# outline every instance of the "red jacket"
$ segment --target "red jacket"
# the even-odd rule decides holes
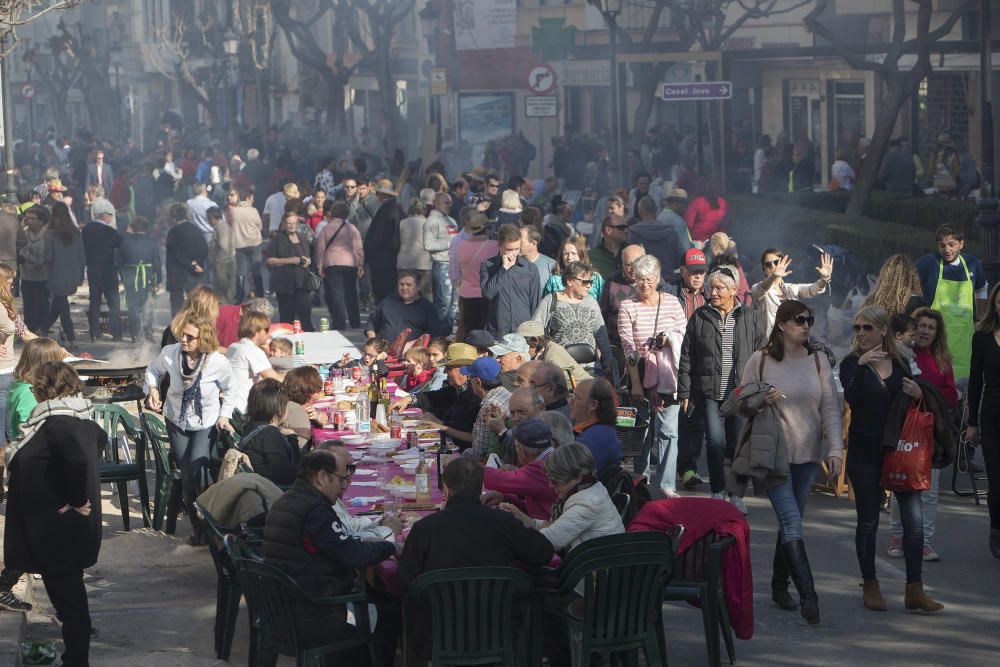
[[[723,229],[728,210],[728,204],[724,198],[718,197],[717,201],[718,207],[713,209],[705,197],[700,196],[690,203],[684,214],[684,218],[693,240],[700,241],[708,240],[715,233]]]
[[[753,608],[753,585],[749,547],[749,525],[740,511],[728,502],[709,498],[684,497],[647,502],[628,526],[628,532],[647,531],[664,531],[675,525],[682,524],[685,528],[677,553],[682,554],[696,541],[714,529],[717,535],[734,536],[736,540],[735,544],[725,551],[722,558],[723,582],[725,597],[734,632],[738,638],[747,640],[752,638],[754,625]]]
[[[546,520],[551,518],[552,507],[558,498],[548,482],[543,459],[537,459],[513,471],[504,471],[488,467],[484,468],[484,489],[495,491],[511,496],[517,496],[515,504],[522,506],[526,514],[532,518]]]
[[[921,376],[937,388],[949,409],[954,409],[958,403],[959,395],[955,384],[953,371],[950,366],[940,369],[932,353],[931,348],[915,348],[916,356],[916,363],[921,372]]]

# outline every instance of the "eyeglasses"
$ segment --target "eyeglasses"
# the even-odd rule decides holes
[[[337,473],[333,471],[324,471],[328,474],[343,481],[349,481],[351,477],[351,474],[343,475]]]
[[[638,286],[639,284],[646,285],[654,285],[658,283],[659,279],[655,277],[641,277],[641,278],[635,278],[635,282]]]
[[[772,268],[778,265],[785,255],[778,255],[776,260],[767,261],[763,262],[764,268]]]
[[[355,189],[358,187],[355,185],[345,185],[344,188],[350,190]]]
[[[815,317],[811,315],[806,316],[801,314],[796,316],[792,320],[799,326],[807,326],[812,327],[815,321]]]
[[[201,337],[196,335],[193,336],[189,334],[182,334],[181,339],[184,341],[188,341],[188,342],[197,340]]]
[[[856,333],[860,331],[871,332],[875,330],[874,325],[867,323],[861,325],[857,324],[852,325],[852,330]]]

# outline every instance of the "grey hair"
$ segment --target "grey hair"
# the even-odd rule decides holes
[[[425,216],[427,212],[427,204],[419,198],[415,197],[410,200],[407,212],[407,216]]]
[[[644,255],[636,259],[632,264],[632,271],[635,278],[646,276],[650,276],[661,277],[661,265],[658,259],[653,255]]]
[[[537,410],[544,410],[544,399],[536,389],[532,387],[522,387],[517,389],[512,393],[512,397],[519,394],[522,395],[527,396],[532,407]]]
[[[736,290],[738,287],[737,279],[718,269],[708,276],[707,284],[710,286],[717,283],[721,283],[726,287],[732,290]],[[731,271],[734,269],[724,266]]]
[[[259,312],[267,316],[269,320],[273,320],[274,312],[274,307],[268,299],[261,297],[257,297],[245,301],[242,305],[244,310]]]
[[[590,450],[584,445],[578,442],[573,442],[556,448],[554,452],[546,458],[545,463],[546,472],[551,480],[557,484],[563,484],[588,475],[595,475],[596,465]]]
[[[566,396],[568,392],[565,372],[557,365],[550,362],[542,362],[534,371],[532,378],[536,385],[551,384],[555,387],[557,396]]]
[[[572,429],[572,425],[567,417],[561,413],[553,411],[543,411],[537,418],[547,424],[551,430],[553,443],[558,447],[562,447],[571,443],[575,440],[575,435]]]
[[[419,195],[419,199],[429,206],[433,205],[435,197],[436,191],[431,188],[425,188],[420,191]]]

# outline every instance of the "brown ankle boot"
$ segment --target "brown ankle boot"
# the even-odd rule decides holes
[[[878,611],[886,611],[886,604],[880,592],[879,581],[876,579],[866,580],[863,581],[863,602],[865,607],[871,610]]]
[[[944,608],[944,605],[929,598],[923,590],[922,582],[915,582],[906,585],[905,594],[905,608],[908,610],[920,610],[926,612],[934,612],[939,611]]]

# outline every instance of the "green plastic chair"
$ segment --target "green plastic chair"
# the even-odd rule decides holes
[[[589,540],[573,549],[560,567],[557,595],[565,601],[578,600],[577,588],[583,587],[583,604],[562,604],[548,610],[581,634],[581,642],[575,665],[589,665],[592,652],[623,654],[629,664],[637,664],[639,649],[643,650],[647,665],[666,664],[660,645],[661,606],[664,586],[673,575],[674,553],[670,537],[664,533],[650,532],[626,533]]]
[[[413,618],[429,610],[431,627],[431,667],[449,664],[501,664],[507,667],[515,667],[524,664],[526,632],[522,632],[522,641],[516,641],[512,616],[516,596],[528,597],[532,591],[532,580],[524,571],[509,567],[473,567],[438,570],[422,574],[410,585],[404,605],[404,666],[409,667],[417,663],[407,640]]]
[[[144,433],[136,427],[130,414],[121,406],[113,404],[93,404],[91,413],[93,420],[99,424],[108,435],[109,445],[105,450],[99,468],[101,483],[110,483],[116,485],[122,514],[124,528],[127,532],[130,527],[130,521],[128,503],[128,482],[137,481],[140,505],[145,528],[150,526],[149,498],[145,468],[146,456],[146,438]],[[134,443],[135,455],[133,462],[122,462],[121,450],[128,447],[129,442]]]
[[[308,594],[293,580],[277,568],[253,557],[253,552],[234,535],[227,535],[224,540],[227,552],[236,565],[239,581],[250,613],[251,631],[251,655],[249,664],[255,664],[266,644],[279,654],[294,657],[298,666],[322,665],[325,657],[363,646],[367,647],[372,665],[380,664],[376,638],[371,632],[366,605],[368,601],[364,591],[338,596],[318,597]],[[305,648],[300,646],[295,620],[294,604],[308,604],[329,607],[345,605],[360,605],[360,610],[355,615],[359,636],[315,647]]]
[[[730,664],[735,664],[735,648],[731,623],[725,599],[721,562],[724,551],[736,542],[734,537],[717,535],[713,530],[691,544],[684,553],[678,556],[675,577],[664,587],[664,601],[685,601],[696,598],[701,606],[708,656],[709,667],[719,667],[721,663],[721,650],[719,634],[721,628]]]
[[[175,534],[182,489],[181,472],[171,461],[169,440],[164,422],[156,415],[150,412],[143,412],[140,418],[140,422],[150,444],[156,471],[152,526],[154,530],[164,530],[164,518],[166,518],[165,533]]]

